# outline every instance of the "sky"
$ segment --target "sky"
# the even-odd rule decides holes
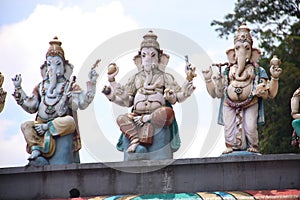
[[[122,38],[122,34],[132,31],[155,29],[161,34],[162,42],[158,34],[158,41],[164,43],[163,35],[181,36],[186,43],[176,45],[197,44],[205,53],[207,60],[202,62],[194,62],[202,66],[196,66],[198,75],[194,82],[196,90],[191,99],[179,105],[175,105],[176,116],[182,129],[182,146],[180,151],[175,154],[174,158],[182,158],[218,156],[224,147],[222,131],[217,127],[218,136],[209,140],[217,140],[206,153],[201,154],[204,144],[211,128],[216,122],[211,120],[217,100],[212,100],[207,94],[201,72],[202,67],[208,67],[210,62],[223,62],[227,60],[225,51],[233,45],[232,38],[222,40],[210,25],[213,20],[222,20],[225,15],[233,11],[235,0],[224,1],[218,0],[203,1],[195,0],[186,1],[180,0],[151,1],[137,0],[114,1],[110,0],[89,0],[85,1],[55,0],[30,0],[26,1],[16,0],[1,0],[0,5],[0,70],[5,77],[3,87],[7,94],[5,107],[0,116],[0,167],[13,167],[26,165],[28,155],[25,149],[26,144],[20,126],[22,122],[34,120],[35,115],[26,113],[15,101],[11,94],[14,90],[11,79],[17,74],[22,74],[22,87],[29,96],[32,90],[42,79],[39,68],[43,64],[50,40],[56,35],[62,43],[66,58],[74,65],[74,74],[87,79],[87,75],[81,73],[82,65],[89,63],[87,59],[103,46],[105,42]],[[85,128],[90,122],[82,117],[83,128],[80,128],[83,140],[83,148],[80,152],[81,163],[122,161],[122,153],[117,151],[114,147],[119,135],[119,130],[114,120],[117,113],[129,111],[113,105],[101,94],[101,90],[108,81],[102,72],[105,67],[100,63],[98,68],[99,76],[96,95],[91,107],[98,124],[98,128],[103,135],[101,141],[94,140],[93,145],[88,142],[91,138],[98,138],[97,130],[90,132]],[[119,79],[126,82],[125,77],[135,68],[132,58],[137,52],[130,49],[123,55],[116,55],[114,59],[120,66],[124,66],[118,75]],[[166,70],[172,73],[184,74],[182,55],[165,45],[167,50],[161,44],[161,49],[172,56]],[[192,131],[184,130],[194,118],[198,120]],[[128,41],[118,43],[117,48],[122,48]],[[142,40],[142,35],[134,40],[138,45]],[[111,49],[102,49],[101,52],[107,52],[98,57],[106,55]],[[197,112],[192,112],[195,105]],[[179,80],[181,75],[177,75]],[[82,85],[83,90],[86,85]]]

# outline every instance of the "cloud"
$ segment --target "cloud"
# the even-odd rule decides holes
[[[8,93],[7,102],[6,106],[1,114],[1,118],[6,120],[0,120],[0,140],[1,144],[0,151],[0,166],[8,166],[23,165],[28,162],[26,159],[28,155],[25,149],[25,142],[20,129],[19,121],[23,121],[34,120],[34,115],[25,114],[24,110],[16,104],[10,94],[12,94],[14,89],[10,79],[17,74],[22,74],[22,86],[26,93],[30,95],[34,86],[39,83],[42,79],[39,68],[44,61],[46,53],[49,47],[49,42],[54,36],[58,36],[59,40],[62,41],[62,46],[65,52],[65,56],[74,66],[74,75],[78,72],[82,64],[91,52],[99,45],[106,40],[120,33],[138,28],[137,23],[125,14],[122,4],[118,1],[114,1],[98,7],[89,11],[84,10],[80,7],[76,6],[70,6],[37,5],[33,12],[25,19],[17,23],[4,25],[0,29],[0,70],[5,76],[4,88]],[[18,120],[14,119],[17,113]]]
[[[147,12],[153,13],[151,9],[144,7],[146,12],[135,4],[126,2],[113,1],[88,10],[83,7],[70,4],[61,4],[57,6],[52,5],[38,4],[30,15],[26,18],[18,23],[8,24],[0,27],[0,70],[6,78],[3,87],[8,93],[7,102],[6,106],[0,116],[0,140],[1,144],[0,153],[1,160],[0,167],[5,166],[13,166],[24,165],[28,156],[25,150],[25,142],[22,134],[20,130],[20,123],[24,121],[33,120],[35,116],[25,113],[14,101],[11,95],[14,89],[10,79],[16,74],[22,74],[23,81],[22,86],[29,96],[34,86],[41,81],[41,77],[39,67],[44,62],[46,53],[49,46],[49,42],[54,36],[58,36],[59,40],[62,41],[62,46],[65,52],[65,56],[74,66],[74,74],[76,75],[90,53],[103,42],[121,33],[135,29],[139,27],[138,20],[145,26],[167,28],[188,35],[197,35],[195,38],[201,38],[207,46],[211,44],[213,50],[209,56],[218,57],[219,52],[214,49],[222,49],[222,55],[226,49],[221,48],[221,42],[214,46],[211,43],[211,38],[204,35],[208,31],[202,25],[198,25],[197,17],[193,18],[197,23],[186,23],[186,19],[181,16],[186,16],[186,12],[181,12],[180,17],[168,12],[167,16],[164,7],[158,7],[164,11],[156,11],[157,14],[150,16]],[[198,104],[204,107],[207,105],[203,100],[204,96],[208,97],[205,87],[201,78],[201,72],[199,69],[198,76],[195,80],[197,88],[195,92]],[[175,67],[175,71],[179,74],[183,74],[184,62],[172,55],[172,59],[175,58],[174,63],[170,62],[169,67]],[[195,141],[190,144],[195,145],[192,150],[187,153],[188,156],[196,156],[192,153],[196,151],[202,138],[203,134],[195,137]],[[123,60],[119,62],[120,66],[128,66],[135,67],[130,56],[130,64]],[[82,160],[87,157],[89,152],[81,150]],[[109,140],[113,146],[118,136],[118,135]],[[96,96],[100,95],[101,85],[99,82]],[[128,4],[128,8],[125,13],[123,4]],[[202,109],[197,112],[205,114],[207,110]],[[203,12],[189,12],[189,14],[202,13]],[[180,110],[176,113],[180,116],[182,111]],[[109,102],[105,101],[109,105],[108,109],[111,109]],[[188,104],[190,99],[183,103]],[[119,78],[122,78],[120,70]],[[80,133],[85,134],[84,129]],[[96,102],[102,107],[103,104]],[[140,41],[143,38],[136,38]],[[201,33],[201,37],[196,34]],[[197,131],[202,133],[202,129]],[[209,65],[205,63],[204,67]],[[88,158],[89,161],[94,158]],[[189,15],[187,18],[193,17]],[[114,130],[118,130],[117,126]],[[188,137],[186,140],[189,143]],[[137,13],[133,12],[135,9]]]
[[[16,134],[9,134],[14,128],[15,127],[21,127],[13,121],[11,120],[3,119],[5,120],[0,120],[0,139],[1,143],[0,148],[0,158],[1,156],[0,162],[0,166],[2,167],[6,167],[18,165],[26,165],[27,161],[27,157],[28,155],[26,152],[25,147],[26,149],[26,144],[24,139],[22,135],[22,133]]]

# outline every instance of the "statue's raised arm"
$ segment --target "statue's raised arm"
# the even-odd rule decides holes
[[[163,159],[172,158],[173,152],[178,149],[180,143],[175,115],[171,105],[177,102],[182,102],[188,98],[192,94],[195,89],[193,83],[193,79],[196,75],[195,68],[188,63],[186,69],[187,79],[180,88],[172,75],[164,72],[169,60],[169,55],[165,54],[160,48],[156,35],[150,30],[143,38],[140,50],[137,55],[133,58],[134,62],[138,69],[137,73],[132,76],[124,86],[116,82],[116,76],[119,71],[119,67],[114,63],[110,64],[108,68],[108,76],[109,86],[104,86],[103,92],[110,101],[121,106],[132,107],[132,112],[127,114],[121,115],[116,119],[122,133],[118,147],[119,149],[124,150],[124,160],[137,159]],[[153,151],[158,151],[155,155]],[[172,144],[169,143],[173,140]]]

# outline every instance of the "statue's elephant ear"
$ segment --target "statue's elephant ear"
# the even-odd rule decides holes
[[[236,62],[236,56],[235,51],[232,47],[232,49],[228,49],[226,52],[227,57],[229,61],[231,64],[235,64]]]
[[[252,52],[250,61],[253,63],[256,63],[260,57],[261,53],[261,51],[260,50],[256,48],[252,48]]]
[[[159,68],[161,71],[165,71],[165,69],[169,61],[170,56],[168,54],[162,53],[160,57]]]
[[[44,81],[47,77],[47,65],[46,60],[40,67],[40,68],[41,75],[43,79]]]
[[[142,69],[142,59],[141,55],[137,54],[139,55],[134,56],[133,60],[136,66],[138,67],[138,71],[141,71]]]
[[[68,80],[69,80],[73,72],[73,67],[74,69],[73,65],[68,62],[66,62],[65,65],[65,70],[64,77]]]

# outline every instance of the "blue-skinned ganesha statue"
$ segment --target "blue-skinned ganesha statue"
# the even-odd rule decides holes
[[[64,52],[61,46],[61,43],[56,36],[52,41],[49,42],[50,46],[46,54],[46,61],[40,68],[43,80],[34,88],[32,94],[28,97],[21,86],[22,79],[20,74],[16,75],[12,80],[15,87],[13,95],[17,103],[28,113],[37,113],[35,121],[29,121],[25,122],[20,126],[27,144],[27,151],[30,155],[28,159],[30,165],[64,164],[73,163],[79,163],[79,152],[81,145],[76,112],[79,109],[85,109],[92,101],[94,97],[96,88],[96,82],[98,75],[94,68],[88,74],[87,91],[82,90],[75,82],[75,76],[71,77],[73,66],[65,59]]]
[[[108,80],[110,85],[104,87],[103,92],[109,100],[121,106],[128,107],[132,107],[132,112],[120,115],[117,119],[117,123],[122,133],[117,146],[118,150],[124,151],[124,160],[146,160],[169,159],[173,158],[173,152],[179,149],[180,141],[177,123],[175,118],[175,114],[172,108],[172,104],[186,100],[193,92],[195,88],[192,80],[195,75],[195,70],[188,62],[186,70],[187,78],[182,87],[179,86],[172,75],[164,71],[170,57],[160,49],[157,37],[151,30],[143,38],[140,50],[133,60],[136,65],[138,70],[128,81],[124,86],[116,82],[115,77],[118,73],[119,69],[115,63],[110,64],[108,68]]]

